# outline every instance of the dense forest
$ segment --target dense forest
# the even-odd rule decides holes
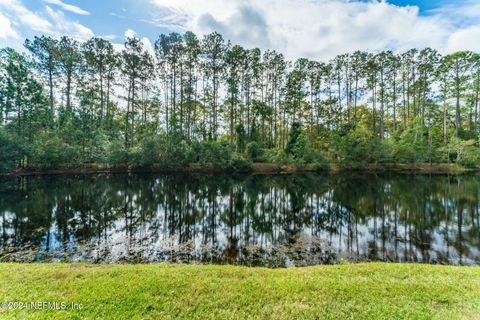
[[[324,170],[331,165],[354,168],[392,164],[455,163],[469,168],[480,164],[479,134],[480,54],[466,51],[443,55],[431,48],[415,49],[399,54],[388,51],[373,53],[359,51],[337,56],[326,63],[302,58],[291,63],[281,53],[271,50],[248,49],[231,43],[215,32],[200,38],[191,32],[160,35],[152,50],[148,50],[139,38],[128,38],[121,50],[108,41],[96,37],[82,43],[67,37],[56,39],[44,36],[26,40],[24,53],[7,47],[0,51],[0,170],[88,167],[125,168],[199,168],[248,169],[254,161]]]

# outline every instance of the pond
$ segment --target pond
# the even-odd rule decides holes
[[[61,175],[22,177],[0,177],[0,261],[44,262],[51,261],[80,261],[100,263],[135,262],[223,263],[275,267],[311,265],[347,261],[383,261],[480,265],[480,174],[442,175],[371,173],[350,172],[334,174],[294,174],[290,175],[164,174]]]

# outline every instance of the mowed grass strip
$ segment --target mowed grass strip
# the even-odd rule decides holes
[[[370,263],[283,269],[251,268],[231,266],[155,264],[146,265],[32,264],[0,263],[0,302],[61,302],[82,304],[82,309],[53,310],[49,309],[0,310],[0,319],[265,319],[480,319],[480,268],[407,264]]]

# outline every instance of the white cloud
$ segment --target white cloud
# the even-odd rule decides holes
[[[153,56],[155,55],[154,48],[150,40],[146,37],[143,37],[140,39],[144,46],[144,49],[148,51]],[[130,38],[138,37],[136,32],[135,31],[131,29],[127,29],[124,34],[125,39]]]
[[[54,26],[50,33],[54,36],[59,37],[65,35],[67,35],[77,40],[81,41],[85,41],[94,36],[94,34],[92,30],[76,21],[72,21],[65,17],[64,13],[60,10],[55,10],[48,6],[46,6],[46,12],[54,22]]]
[[[60,6],[61,9],[77,14],[82,15],[90,15],[90,12],[80,8],[80,7],[65,3],[60,0],[44,0],[44,2],[55,5]]]
[[[20,39],[20,36],[12,26],[10,20],[5,16],[1,13],[0,14],[0,39],[5,40],[5,41],[11,39],[16,40]]]
[[[155,56],[155,53],[154,48],[150,40],[146,37],[142,37],[141,41],[143,42],[144,46],[144,47],[147,51],[148,52],[153,56]]]
[[[446,52],[450,52],[449,53],[462,50],[468,50],[476,52],[480,52],[480,26],[472,26],[467,28],[462,29],[455,32],[449,37],[446,48]]]
[[[446,53],[452,46],[456,49],[469,48],[461,42],[477,35],[477,27],[463,26],[446,11],[432,13],[427,16],[421,16],[416,6],[399,7],[383,1],[323,0],[253,0],[249,1],[233,0],[229,1],[215,0],[192,1],[188,0],[150,0],[161,12],[152,22],[175,31],[191,30],[201,35],[216,30],[232,41],[248,47],[271,48],[281,51],[290,59],[301,57],[328,59],[337,54],[359,50],[375,51],[385,49],[400,51],[414,47],[421,48],[429,46]],[[467,2],[461,9],[464,15],[468,15],[470,22],[480,13],[473,13],[478,4],[477,0]],[[450,8],[459,12],[458,6]]]
[[[132,38],[136,37],[136,35],[135,31],[131,29],[127,29],[124,34],[124,37],[127,38]]]
[[[40,15],[29,10],[18,0],[2,0],[0,3],[0,8],[2,8],[4,14],[8,15],[12,23],[16,27],[25,27],[35,31],[46,33],[50,31],[52,27],[51,23]]]
[[[22,45],[25,38],[37,35],[49,35],[57,38],[64,35],[69,36],[77,40],[84,41],[94,36],[93,31],[80,23],[66,18],[62,10],[55,10],[48,6],[44,6],[43,10],[34,12],[29,9],[19,0],[0,0],[0,39],[5,39],[6,45],[18,49],[22,49]]]
[[[112,43],[113,48],[115,52],[119,53],[125,48],[124,44],[118,43]]]
[[[106,34],[104,35],[100,35],[99,37],[106,40],[111,41],[117,40],[118,36],[114,34]]]

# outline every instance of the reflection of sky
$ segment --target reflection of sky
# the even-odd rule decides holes
[[[66,257],[78,254],[78,250],[77,245],[78,242],[74,235],[75,234],[68,234],[66,243],[64,243],[63,233],[58,231],[55,225],[54,224],[40,240],[39,253],[40,254],[36,261],[41,262],[45,258],[41,257],[47,255],[49,261],[53,261],[57,262],[64,261]]]
[[[452,262],[460,262],[459,242],[462,241],[462,264],[480,263],[480,251],[478,181],[477,175],[463,176],[377,176],[361,174],[357,176],[301,175],[295,176],[247,176],[229,180],[224,184],[223,177],[205,182],[203,176],[183,178],[138,176],[107,176],[76,178],[56,177],[37,184],[29,184],[30,189],[21,191],[33,195],[19,202],[11,201],[0,192],[0,245],[11,247],[34,246],[38,260],[47,259],[46,247],[53,252],[53,258],[60,261],[65,251],[69,259],[96,261],[122,261],[132,254],[141,256],[150,261],[161,261],[164,252],[186,248],[180,241],[188,238],[196,251],[201,251],[203,244],[213,245],[225,250],[231,245],[232,234],[240,248],[255,245],[265,248],[286,243],[294,230],[305,237],[314,236],[324,240],[343,256],[355,255],[357,247],[362,257],[369,256],[375,246],[378,258],[395,259],[395,216],[397,220],[397,254],[402,259],[422,261],[422,247],[428,249],[429,261],[443,260],[448,256]],[[241,199],[244,210],[232,217],[230,213],[230,194]],[[459,236],[458,219],[463,220]],[[69,231],[65,238],[62,232],[65,227]],[[413,225],[405,225],[405,216]],[[26,209],[32,209],[32,217],[27,214]],[[448,198],[445,214],[445,191]],[[354,190],[351,186],[352,182],[359,186]],[[197,209],[195,220],[192,208]],[[412,242],[412,256],[408,253]],[[230,228],[229,221],[233,221],[235,225]],[[376,209],[376,225],[373,216]],[[382,256],[383,245],[386,256]],[[69,185],[71,189],[62,186]]]
[[[458,244],[458,227],[456,219],[451,219],[448,223],[448,242],[445,237],[445,221],[433,230],[427,230],[426,238],[432,238],[426,245],[430,261],[422,261],[422,250],[419,242],[422,237],[414,226],[408,226],[397,220],[397,252],[395,252],[394,223],[395,214],[386,211],[384,217],[371,218],[355,227],[353,224],[334,222],[335,231],[317,230],[311,226],[305,226],[300,233],[306,236],[314,235],[326,241],[341,257],[355,257],[358,244],[359,255],[365,257],[371,254],[372,246],[376,246],[377,258],[394,261],[397,254],[401,261],[407,256],[408,261],[429,262],[442,261],[448,256],[452,263],[460,263],[460,253],[455,245]],[[145,255],[145,259],[153,261],[163,253],[182,249],[178,232],[170,235],[171,227],[165,221],[165,209],[160,206],[154,219],[136,227],[131,238],[126,230],[125,220],[121,217],[108,229],[106,239],[102,236],[78,241],[72,232],[68,234],[67,243],[63,243],[63,234],[54,222],[49,230],[44,230],[49,233],[48,254],[47,251],[47,233],[42,236],[40,242],[40,255],[37,259],[42,260],[42,255],[47,254],[52,261],[60,261],[66,256],[76,260],[98,261],[99,257],[111,262],[121,261],[131,254]],[[254,244],[267,248],[286,239],[283,227],[279,225],[273,226],[277,229],[275,235],[253,230],[251,220],[249,229],[244,229],[247,224],[246,216],[240,224],[233,227],[233,232],[239,239],[238,246],[242,247]],[[223,250],[229,246],[230,227],[221,222],[222,212],[228,208],[228,200],[218,195],[217,212],[215,219],[215,246]],[[212,216],[207,217],[190,227],[196,234],[191,240],[196,251],[201,251],[205,242],[204,226],[212,222]],[[468,237],[464,237],[462,264],[476,264],[480,255],[477,240],[473,243],[468,243]],[[471,234],[471,226],[465,218],[466,225],[462,227],[462,235]],[[323,206],[318,209],[319,216],[329,215]],[[15,216],[7,212],[4,217],[9,221]],[[338,208],[345,218],[348,213],[345,208]],[[206,245],[212,245],[211,235],[207,227],[209,238]],[[13,237],[13,229],[7,229],[7,234]],[[256,205],[255,211],[260,214],[260,204]],[[359,237],[349,238],[349,233],[353,236],[356,231]],[[250,240],[246,242],[246,231],[248,231]],[[410,252],[410,240],[412,241],[412,252]],[[318,212],[313,205],[312,212]],[[409,239],[410,235],[419,239]],[[382,239],[383,232],[386,238]]]

